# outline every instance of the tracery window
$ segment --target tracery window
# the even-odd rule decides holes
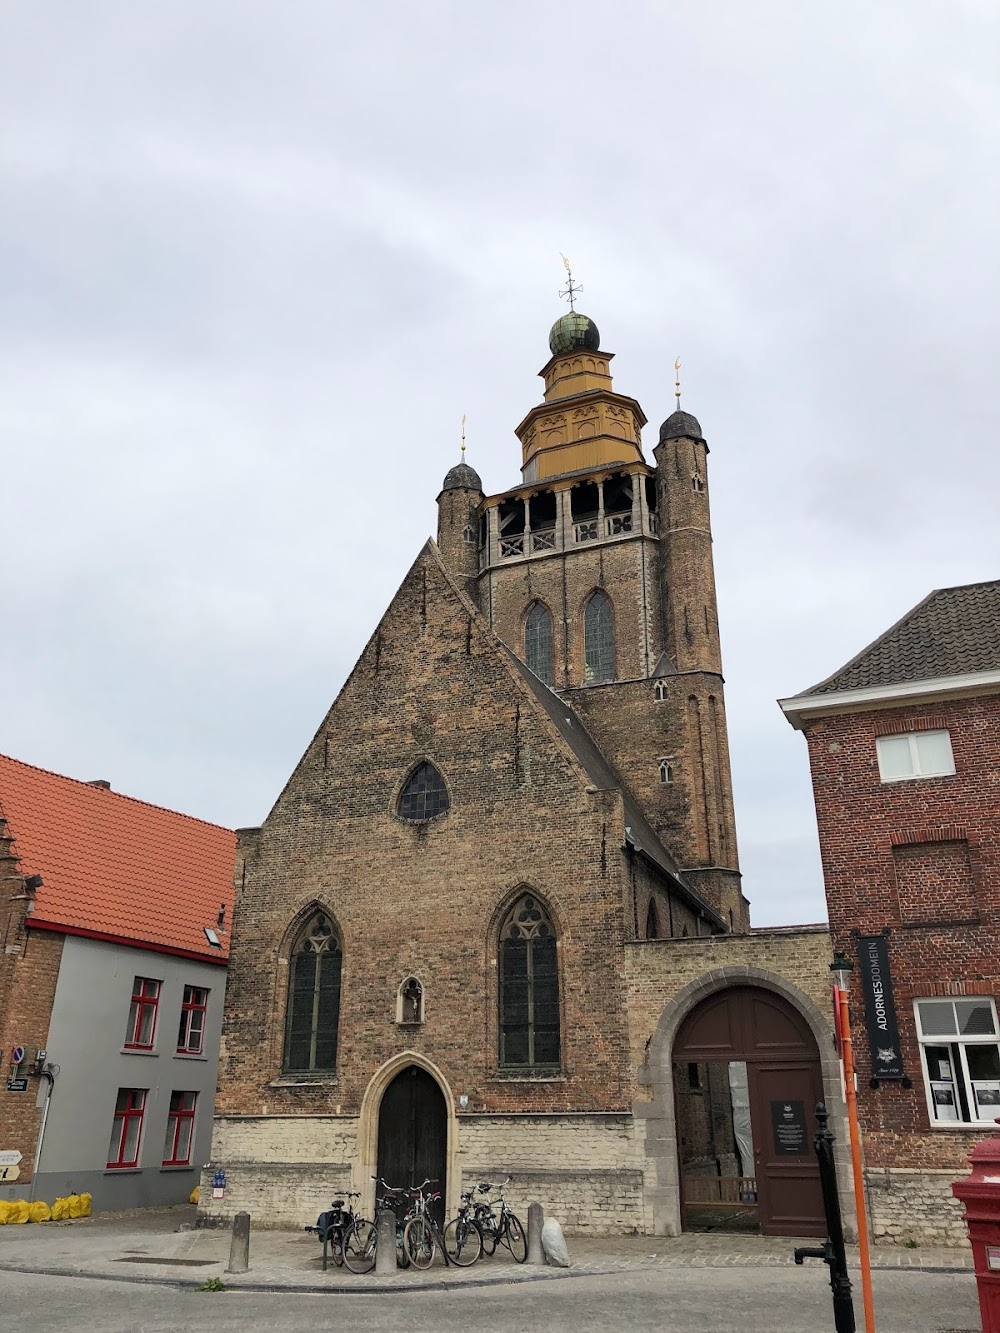
[[[558,1068],[560,1056],[559,994],[556,937],[552,923],[545,909],[535,896],[528,894],[519,899],[505,919],[500,931],[499,968],[499,1064],[506,1068]]]
[[[552,617],[547,608],[541,603],[536,601],[530,608],[526,616],[524,633],[525,647],[525,661],[528,666],[543,683],[552,685],[552,648],[553,644]]]
[[[311,918],[300,934],[291,954],[287,1012],[284,1068],[289,1071],[333,1071],[336,1065],[342,966],[342,948],[330,919],[321,911]]]
[[[598,589],[588,599],[584,611],[585,679],[586,683],[598,683],[613,680],[615,675],[612,608],[610,600],[604,592]]]
[[[401,818],[412,821],[428,820],[447,811],[451,805],[443,777],[432,763],[425,761],[414,770],[403,789],[399,800],[398,811]]]

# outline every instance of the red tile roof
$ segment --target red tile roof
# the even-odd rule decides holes
[[[37,892],[26,925],[104,938],[219,962],[226,961],[233,910],[233,871],[236,837],[232,831],[0,755],[0,811],[19,861],[17,874],[42,876],[44,884]],[[221,950],[210,945],[203,928],[215,928],[222,903],[226,908]]]

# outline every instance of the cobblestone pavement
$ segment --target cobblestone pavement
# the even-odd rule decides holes
[[[571,1237],[568,1241],[573,1266],[570,1271],[516,1264],[504,1249],[468,1269],[447,1268],[439,1261],[425,1273],[401,1270],[390,1276],[353,1275],[331,1265],[327,1272],[321,1272],[320,1247],[313,1236],[300,1232],[254,1230],[251,1239],[251,1271],[244,1275],[226,1275],[230,1240],[228,1230],[178,1230],[192,1225],[195,1210],[187,1207],[137,1211],[126,1214],[105,1214],[73,1222],[0,1227],[0,1270],[197,1286],[209,1277],[222,1277],[230,1288],[356,1292],[490,1285],[606,1275],[653,1273],[663,1270],[790,1268],[794,1250],[796,1239],[713,1233],[690,1233],[680,1237]],[[909,1269],[927,1272],[961,1272],[972,1268],[971,1249],[875,1247],[871,1256],[876,1271]],[[854,1268],[859,1264],[856,1248],[850,1256]],[[806,1264],[826,1271],[816,1260]]]

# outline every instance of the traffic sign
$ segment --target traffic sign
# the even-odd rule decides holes
[[[23,1062],[25,1055],[25,1048],[20,1045],[15,1045],[12,1050],[11,1057],[11,1063],[16,1066]]]
[[[11,1166],[4,1166],[0,1167],[0,1183],[11,1183],[19,1178],[20,1172],[20,1166],[15,1165]]]
[[[0,1167],[7,1166],[17,1166],[22,1160],[22,1153],[18,1150],[0,1150]]]

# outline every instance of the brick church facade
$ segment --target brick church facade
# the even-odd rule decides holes
[[[738,865],[709,516],[707,446],[697,419],[679,410],[666,419],[647,462],[640,404],[615,390],[594,322],[573,311],[553,326],[542,400],[518,426],[523,479],[504,494],[485,496],[477,473],[463,462],[449,471],[438,499],[438,538],[423,547],[262,827],[239,831],[236,906],[211,1166],[227,1176],[223,1199],[204,1191],[204,1213],[222,1218],[246,1207],[262,1223],[310,1222],[335,1192],[358,1188],[370,1213],[375,1173],[405,1185],[429,1175],[442,1179],[448,1216],[469,1182],[512,1174],[517,1208],[537,1198],[570,1229],[677,1233],[690,1201],[759,1210],[761,1230],[793,1234],[823,1230],[811,1143],[816,1098],[833,1106],[841,1146],[839,1073],[831,1039],[825,927],[750,932]],[[722,1070],[727,1108],[743,1087],[754,1121],[752,1145],[719,1140],[711,1108],[713,1060]],[[801,1122],[781,1149],[770,1124],[779,1103]]]

